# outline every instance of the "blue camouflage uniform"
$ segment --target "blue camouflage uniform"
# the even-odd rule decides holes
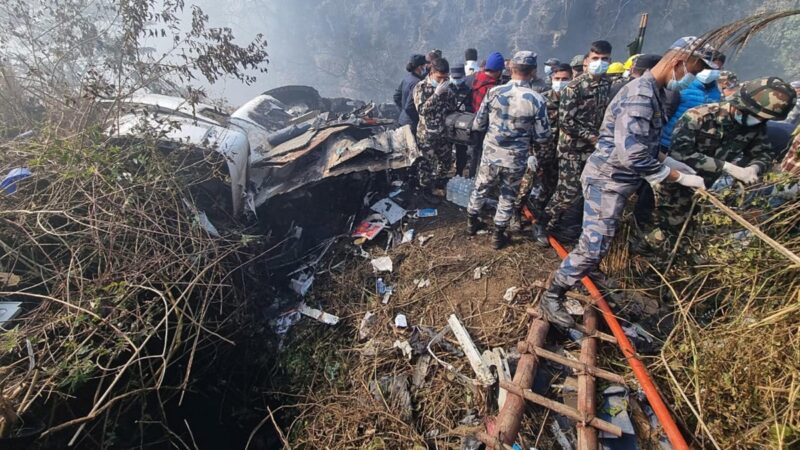
[[[581,176],[584,198],[583,229],[577,246],[562,263],[555,275],[554,283],[563,287],[571,287],[586,275],[596,269],[609,250],[627,200],[645,179],[652,184],[662,182],[671,172],[658,158],[660,136],[666,122],[663,102],[664,90],[658,86],[652,74],[648,71],[641,77],[624,86],[607,108],[600,130],[598,143],[595,150],[588,159]]]
[[[513,80],[505,84],[491,89],[482,103],[474,121],[473,130],[486,131],[483,147],[483,152],[475,183],[475,188],[471,196],[467,212],[472,215],[479,214],[483,206],[489,189],[496,183],[500,183],[500,195],[494,222],[500,228],[507,227],[511,219],[515,201],[521,181],[526,169],[531,147],[535,143],[547,143],[552,137],[547,115],[546,102],[542,95],[534,91],[528,81]]]

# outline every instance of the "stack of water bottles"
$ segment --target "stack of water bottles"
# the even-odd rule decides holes
[[[446,195],[447,200],[459,206],[466,208],[468,205],[471,194],[474,187],[474,180],[471,178],[465,178],[459,175],[449,180],[447,184]]]

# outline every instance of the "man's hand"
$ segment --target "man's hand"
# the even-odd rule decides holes
[[[723,171],[746,184],[753,184],[758,180],[759,168],[757,165],[752,165],[746,168],[741,167],[726,161],[723,166]]]
[[[676,181],[677,183],[686,187],[697,189],[705,189],[706,187],[703,178],[699,176],[678,172],[678,177]]]
[[[438,96],[438,95],[442,95],[443,93],[449,89],[449,85],[451,85],[447,82],[440,82],[438,86],[436,88],[434,94]]]
[[[680,161],[674,159],[668,156],[663,161],[665,165],[671,169],[675,170],[679,172],[692,175],[696,175],[696,171],[688,165]]]

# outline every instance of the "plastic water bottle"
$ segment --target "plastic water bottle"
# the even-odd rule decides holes
[[[456,180],[459,177],[455,177],[448,180],[446,187],[446,197],[447,201],[453,201],[453,190]]]

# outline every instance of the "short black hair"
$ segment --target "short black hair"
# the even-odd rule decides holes
[[[599,54],[612,54],[612,48],[611,44],[607,41],[603,40],[593,41],[591,45],[590,51]]]
[[[438,58],[431,61],[431,70],[441,73],[449,73],[450,69],[449,62],[444,58]]]
[[[478,55],[477,49],[473,48],[468,48],[465,52],[465,60],[468,61],[477,61]]]
[[[721,52],[715,51],[712,57],[712,61],[719,61],[723,64],[725,64],[726,60],[726,56],[725,54]]]
[[[515,63],[510,65],[511,71],[520,73],[524,76],[529,76],[534,73],[537,67],[535,65],[531,65],[517,64]]]
[[[569,64],[565,63],[560,63],[562,64],[555,65],[552,70],[552,73],[560,72],[564,71],[569,72],[571,77],[573,75],[573,71],[571,66]]]

